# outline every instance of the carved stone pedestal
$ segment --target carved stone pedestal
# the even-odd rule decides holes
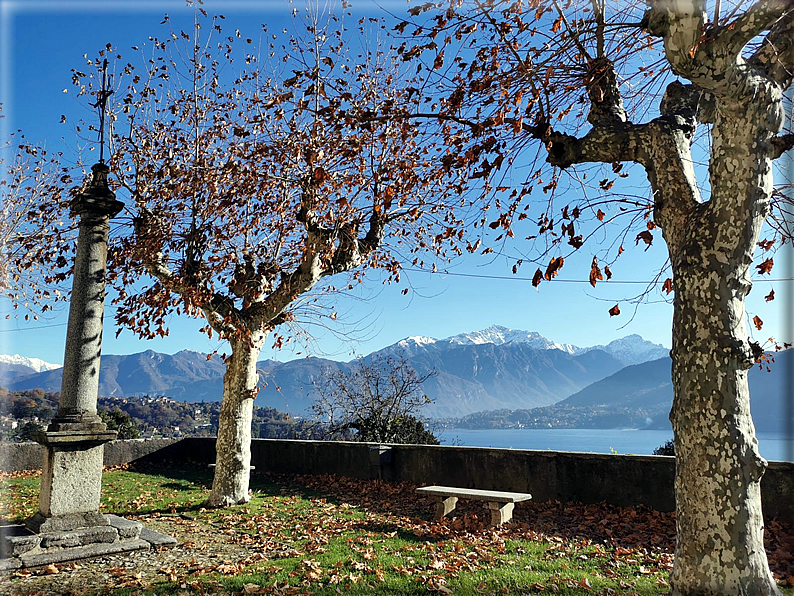
[[[103,424],[98,428],[92,423],[93,428],[85,430],[76,429],[59,431],[48,430],[34,438],[46,448],[39,501],[39,512],[26,522],[26,526],[35,533],[61,532],[96,526],[105,526],[109,524],[99,512],[101,489],[104,443],[114,439],[117,433],[105,429]],[[59,428],[57,421],[49,427]]]
[[[55,420],[47,430],[34,438],[46,448],[39,502],[39,512],[22,524],[0,525],[0,571],[58,563],[91,557],[176,544],[176,539],[143,528],[141,524],[113,515],[104,515],[99,512],[100,502],[104,443],[115,438],[117,432],[106,430],[105,425],[89,414],[84,422]]]

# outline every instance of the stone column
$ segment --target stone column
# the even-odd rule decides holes
[[[115,438],[117,432],[108,430],[97,414],[97,400],[104,310],[107,245],[110,218],[118,214],[123,206],[108,186],[107,177],[109,169],[103,162],[93,166],[91,184],[72,202],[72,209],[79,217],[79,233],[71,297],[61,392],[58,413],[46,430],[35,439],[45,447],[45,451],[39,512],[25,524],[35,532],[59,532],[100,525],[107,525],[107,520],[99,512],[104,443]]]

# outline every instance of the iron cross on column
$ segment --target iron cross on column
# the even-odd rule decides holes
[[[101,88],[97,93],[97,102],[89,105],[98,109],[100,123],[99,132],[100,154],[99,163],[104,163],[104,146],[105,142],[104,127],[105,122],[107,99],[112,95],[113,91],[109,89],[109,80],[107,72],[108,61],[106,58],[103,62]]]

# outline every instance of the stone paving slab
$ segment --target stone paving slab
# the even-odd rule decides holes
[[[18,556],[39,546],[41,540],[40,536],[32,533],[23,524],[9,524],[0,526],[0,559],[4,559],[10,557]]]
[[[140,533],[140,538],[149,544],[154,547],[167,547],[176,545],[177,541],[174,537],[143,527]]]
[[[178,543],[174,537],[146,528],[139,522],[132,521],[115,515],[106,515],[109,525],[67,532],[38,535],[32,534],[23,526],[2,526],[2,545],[3,555],[0,559],[0,573],[27,567],[37,567],[51,564],[115,554],[144,549],[170,547],[174,546]]]
[[[68,548],[84,546],[97,543],[112,543],[118,540],[119,534],[115,528],[110,525],[84,528],[65,532],[41,534],[41,547],[45,549],[56,547],[63,548]]]
[[[99,556],[150,548],[150,542],[139,539],[133,539],[110,543],[99,543],[71,548],[56,549],[46,552],[30,555],[24,555],[19,558],[23,567],[35,567]]]
[[[110,514],[106,514],[105,516],[111,527],[115,528],[118,532],[119,537],[123,539],[132,538],[139,538],[143,525],[139,522],[132,521],[116,515]]]
[[[6,559],[0,559],[0,573],[20,569],[23,565],[20,559],[16,558],[8,558]]]

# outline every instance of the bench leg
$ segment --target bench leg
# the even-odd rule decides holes
[[[459,498],[451,496],[446,498],[440,496],[436,504],[436,510],[434,520],[439,521],[449,513],[455,509],[458,499]]]
[[[491,526],[499,526],[511,520],[513,515],[514,503],[487,502],[487,507],[491,513]]]

